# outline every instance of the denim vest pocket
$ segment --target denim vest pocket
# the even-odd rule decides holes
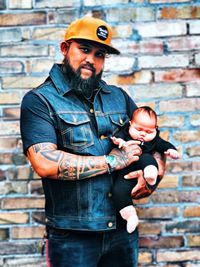
[[[94,144],[94,140],[90,125],[90,120],[87,114],[83,114],[79,113],[76,114],[72,113],[60,113],[58,114],[59,120],[59,125],[61,133],[63,144],[64,147],[76,152],[81,151],[93,145]]]
[[[119,114],[111,114],[109,115],[113,128],[113,135],[114,135],[119,131],[120,131],[121,128],[127,124],[128,124],[128,123],[130,119],[127,114],[121,113]]]

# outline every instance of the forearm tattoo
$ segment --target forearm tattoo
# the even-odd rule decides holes
[[[98,160],[92,159],[92,157],[76,156],[72,158],[69,156],[65,156],[59,163],[59,178],[62,179],[74,180],[78,179],[79,180],[88,178],[93,177],[97,175],[105,173],[107,169],[107,165],[103,161],[102,163]]]
[[[79,180],[88,178],[93,177],[97,175],[105,173],[107,170],[107,165],[103,157],[83,156],[72,154],[59,150],[57,150],[56,145],[49,143],[40,143],[42,144],[37,144],[33,146],[35,154],[36,153],[40,153],[41,156],[47,160],[51,162],[57,167],[57,177],[58,179],[67,180]]]

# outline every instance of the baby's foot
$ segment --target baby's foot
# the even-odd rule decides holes
[[[144,177],[148,184],[153,185],[157,182],[156,181],[158,174],[158,170],[154,165],[150,165],[144,168]]]
[[[139,221],[138,217],[136,213],[136,209],[131,205],[129,206],[128,206],[120,210],[120,213],[123,219],[127,221],[127,231],[128,233],[132,233],[136,228],[139,222]]]

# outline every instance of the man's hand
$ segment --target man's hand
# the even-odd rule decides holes
[[[155,190],[162,179],[164,175],[165,169],[166,158],[159,153],[157,152],[156,151],[153,155],[157,162],[159,167],[159,171],[156,183],[152,186],[148,184],[144,178],[142,170],[138,170],[133,172],[131,172],[123,177],[126,179],[137,179],[138,181],[136,185],[132,190],[131,194],[133,199],[138,199],[142,198],[147,197],[152,194],[153,191]]]
[[[158,174],[162,180],[163,177],[165,172],[166,162],[166,156],[162,154],[158,153],[160,152],[155,151],[153,154],[153,156],[157,162],[158,166]]]
[[[149,188],[147,187],[147,183],[143,176],[143,174],[142,170],[136,170],[138,171],[131,172],[123,177],[126,179],[137,179],[137,183],[135,187],[133,188],[131,192],[131,196],[135,199],[137,199],[145,197],[149,195],[150,195]]]
[[[152,186],[148,185],[148,184],[145,179],[144,179],[142,170],[140,170],[132,172],[125,176],[125,179],[137,179],[138,181],[136,185],[132,190],[131,193],[132,198],[135,199],[139,199],[147,197],[152,194],[152,193],[156,188],[159,182],[160,182],[160,178],[158,176],[157,181],[157,183],[156,184]]]
[[[123,147],[123,149],[114,148],[107,157],[111,159],[111,163],[110,161],[109,164],[113,171],[115,170],[119,170],[124,168],[131,164],[133,162],[137,161],[142,152],[141,148],[139,147],[140,141],[132,141],[132,144],[126,147]]]

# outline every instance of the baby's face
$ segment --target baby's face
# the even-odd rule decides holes
[[[151,118],[150,117],[148,114],[140,113],[136,115],[138,116],[135,116],[134,120],[130,121],[129,133],[133,140],[134,139],[139,140],[142,142],[146,142],[150,141],[154,139],[156,135],[156,124],[155,119]]]

